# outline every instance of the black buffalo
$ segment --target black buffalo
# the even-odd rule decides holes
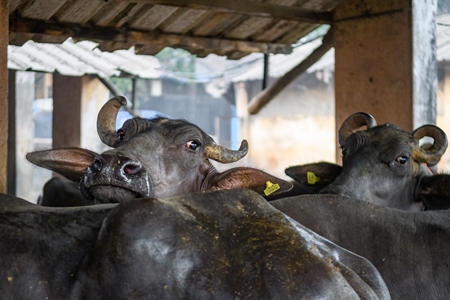
[[[393,299],[424,300],[450,299],[450,210],[409,212],[382,206],[378,206],[360,200],[338,195],[322,195],[302,195],[269,202],[280,210],[320,235],[345,248],[370,260],[380,272],[387,285]]]
[[[286,174],[292,177],[305,186],[307,182],[307,173],[314,178],[310,182],[311,186],[317,185],[317,189],[320,193],[345,195],[370,202],[379,205],[412,211],[443,209],[450,208],[450,175],[433,175],[433,171],[447,147],[448,143],[446,134],[439,128],[433,125],[425,125],[409,133],[389,123],[377,126],[374,118],[367,113],[357,113],[346,119],[339,130],[339,142],[342,148],[343,162],[343,168],[337,165],[324,163],[299,166],[286,169]],[[418,142],[424,137],[430,137],[434,140],[433,144],[421,146]],[[367,130],[358,130],[363,126],[367,126]]]
[[[27,154],[27,159],[33,163],[61,174],[71,180],[80,183],[80,190],[89,203],[116,203],[139,197],[167,197],[201,191],[240,188],[249,188],[271,199],[284,196],[292,189],[292,184],[256,169],[247,167],[232,168],[221,173],[210,163],[209,158],[222,163],[229,163],[237,161],[246,155],[248,150],[247,140],[242,141],[240,148],[234,151],[217,145],[212,138],[196,126],[184,120],[176,120],[159,117],[154,119],[144,119],[137,117],[126,121],[121,129],[116,131],[116,116],[121,106],[126,104],[126,98],[116,97],[108,101],[99,112],[97,123],[97,130],[102,141],[113,149],[100,154],[81,148],[65,148],[32,152]],[[267,183],[278,185],[279,189],[266,194]]]
[[[90,203],[88,202],[80,192],[79,185],[78,183],[66,180],[59,177],[53,177],[44,184],[42,193],[39,197],[37,203],[38,205],[54,207],[61,207],[82,206]]]
[[[367,260],[329,242],[275,209],[259,195],[247,189],[240,189],[191,194],[168,199],[143,198],[121,203],[67,208],[51,208],[34,205],[8,195],[0,195],[0,291],[3,299],[377,299],[389,299],[389,293],[377,270]]]

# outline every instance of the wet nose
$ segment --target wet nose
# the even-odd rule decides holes
[[[95,173],[100,173],[109,174],[116,173],[117,175],[128,176],[133,175],[139,173],[142,169],[142,165],[138,162],[126,156],[106,154],[95,156],[94,160],[90,166],[90,169]]]
[[[101,171],[104,164],[104,159],[100,156],[96,156],[93,162],[90,167],[95,172],[99,172]]]
[[[141,169],[141,165],[133,161],[127,161],[122,165],[121,166],[121,172],[127,175],[133,175],[138,173]]]

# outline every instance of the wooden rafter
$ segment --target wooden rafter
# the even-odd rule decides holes
[[[248,41],[242,41],[227,39],[197,37],[173,34],[163,34],[156,31],[143,31],[124,29],[120,29],[109,27],[94,27],[85,25],[62,23],[20,18],[13,18],[10,22],[10,44],[16,44],[16,40],[26,40],[30,39],[46,41],[44,36],[51,36],[50,42],[54,39],[60,40],[71,37],[75,39],[86,39],[100,42],[100,50],[110,51],[122,48],[128,48],[133,45],[137,45],[137,52],[141,54],[155,54],[158,52],[152,53],[143,46],[143,51],[139,51],[141,45],[153,45],[153,49],[158,49],[157,45],[166,46],[190,48],[211,49],[211,51],[219,49],[224,52],[235,50],[250,53],[252,52],[277,53],[289,54],[292,50],[291,45]]]
[[[130,2],[141,3],[145,3],[157,5],[161,5],[182,7],[194,9],[206,9],[253,16],[264,17],[277,18],[285,20],[289,20],[303,22],[330,24],[332,23],[332,15],[329,11],[324,11],[305,9],[293,6],[280,5],[250,1],[208,0],[181,0],[177,1],[165,0],[127,0]]]

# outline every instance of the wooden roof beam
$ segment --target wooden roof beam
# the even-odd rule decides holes
[[[157,54],[155,53],[149,53],[150,49],[158,49],[157,45],[196,49],[209,49],[217,51],[218,48],[225,54],[230,51],[236,50],[248,53],[257,52],[280,54],[289,54],[292,50],[291,45],[260,42],[256,42],[214,38],[187,36],[172,34],[162,34],[156,31],[143,31],[131,30],[124,28],[119,29],[110,27],[96,27],[85,25],[62,23],[20,18],[13,18],[9,24],[11,33],[14,38],[11,43],[20,43],[20,37],[22,34],[25,40],[30,39],[46,42],[46,35],[49,41],[63,38],[86,39],[99,42],[101,50],[109,51],[128,48],[132,45],[136,45],[137,53],[144,54]],[[113,49],[102,49],[102,45],[113,47]],[[152,47],[145,47],[145,45],[151,45]]]
[[[254,1],[241,1],[219,0],[180,0],[176,1],[166,0],[127,0],[130,2],[181,7],[193,9],[205,9],[246,15],[260,17],[276,18],[301,22],[305,22],[325,24],[331,24],[333,19],[332,17],[332,13],[328,11],[324,11],[305,9],[294,6],[289,6],[266,3],[262,3]]]
[[[322,44],[318,47],[306,58],[300,63],[276,81],[269,87],[259,93],[249,102],[248,109],[249,114],[256,114],[288,85],[315,63],[327,52],[332,48],[333,44],[333,30],[331,27],[328,32],[323,39]]]

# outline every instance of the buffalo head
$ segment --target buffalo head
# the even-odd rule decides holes
[[[221,173],[214,168],[209,159],[224,163],[236,162],[247,154],[248,142],[243,140],[238,150],[231,150],[216,144],[213,139],[198,127],[184,120],[177,120],[159,117],[152,119],[134,118],[126,121],[121,129],[116,132],[116,119],[118,111],[126,102],[125,97],[114,97],[103,106],[98,115],[97,130],[102,142],[113,148],[100,154],[81,148],[68,148],[39,151],[28,153],[26,158],[32,163],[59,173],[71,180],[79,182],[81,191],[90,203],[121,202],[134,198],[147,197],[169,197],[188,193],[233,188],[250,188],[262,194],[266,188],[266,181],[279,184],[280,189],[268,197],[274,198],[292,189],[292,184],[256,169],[244,167],[234,168]]]
[[[377,125],[375,119],[367,113],[356,113],[347,118],[339,129],[338,135],[343,157],[343,168],[332,164],[314,164],[292,167],[286,170],[286,174],[299,181],[309,173],[317,177],[316,182],[322,183],[320,193],[339,194],[349,196],[376,204],[407,210],[420,210],[433,207],[431,199],[439,189],[434,184],[442,184],[442,175],[438,181],[434,180],[433,171],[447,147],[448,143],[446,135],[441,129],[433,125],[424,125],[412,132],[407,132],[392,124]],[[434,140],[432,144],[419,145],[419,141],[425,137],[429,137]],[[336,168],[341,168],[340,172],[336,172]],[[446,176],[447,184],[450,180]]]

